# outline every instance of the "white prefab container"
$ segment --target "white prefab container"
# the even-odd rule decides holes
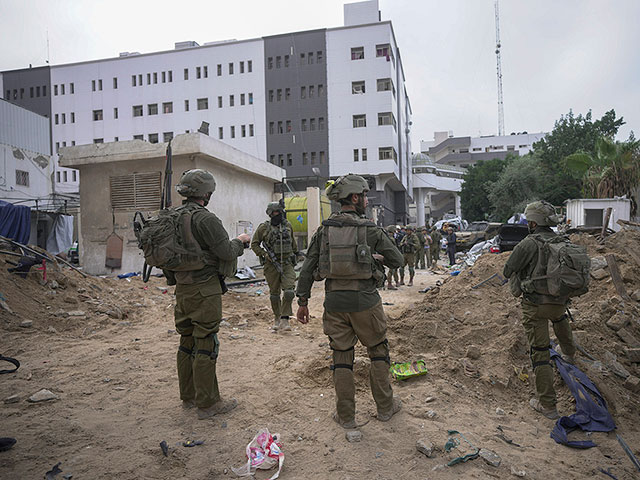
[[[622,227],[616,221],[620,219],[630,221],[631,202],[629,199],[616,197],[612,199],[583,199],[567,200],[566,204],[567,214],[567,219],[571,221],[571,225],[576,227],[581,226],[598,227],[602,227],[607,208],[612,207],[612,212],[607,227],[615,231],[619,231]]]

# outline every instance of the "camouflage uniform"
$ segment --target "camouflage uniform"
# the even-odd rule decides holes
[[[264,275],[269,286],[271,307],[274,315],[274,329],[289,329],[289,318],[292,314],[292,302],[295,296],[294,288],[296,278],[294,268],[295,261],[298,251],[291,224],[285,219],[278,225],[272,225],[270,220],[259,225],[251,241],[251,247],[264,265]],[[267,251],[262,246],[263,242],[274,254],[282,269],[282,275],[278,270]]]
[[[407,228],[407,234],[402,239],[400,243],[400,249],[403,254],[404,260],[403,265],[400,269],[400,283],[404,285],[404,267],[408,266],[409,273],[410,277],[408,286],[412,286],[415,273],[414,267],[415,261],[415,256],[416,252],[420,247],[418,238],[411,228]]]
[[[425,269],[425,248],[424,250],[426,240],[424,235],[421,230],[415,232],[419,242],[419,247],[416,252],[415,269],[422,268],[420,269]]]
[[[387,288],[392,290],[396,290],[399,285],[399,279],[398,268],[388,268],[387,281]],[[386,230],[387,234],[392,241],[396,244],[395,238],[396,226],[388,226]],[[393,286],[393,281],[395,281],[396,286]]]
[[[535,376],[535,383],[540,405],[547,411],[555,410],[556,396],[553,384],[553,371],[550,362],[550,340],[548,324],[550,320],[564,354],[572,359],[577,349],[573,341],[571,326],[565,313],[568,298],[546,296],[535,293],[523,293],[520,287],[521,282],[531,278],[538,260],[538,243],[529,235],[515,247],[504,267],[503,274],[510,279],[511,292],[516,296],[524,295],[521,302],[522,312],[522,322],[530,348],[530,354],[532,366]],[[544,240],[557,236],[542,218],[532,233],[541,236]],[[530,221],[535,215],[530,212],[525,214]],[[534,202],[534,207],[541,202]]]
[[[438,229],[434,227],[431,234],[432,242],[430,250],[431,257],[433,266],[437,265],[437,263],[440,257],[440,253],[441,243],[442,236]]]

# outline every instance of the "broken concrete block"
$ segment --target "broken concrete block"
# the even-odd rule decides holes
[[[640,302],[640,289],[637,289],[630,295],[633,300]]]
[[[625,327],[629,324],[629,319],[624,313],[619,311],[608,320],[607,319],[606,325],[613,330],[617,331]]]
[[[434,452],[433,443],[431,442],[427,439],[419,439],[416,443],[416,447],[417,451],[425,455],[430,458],[433,456]]]
[[[53,400],[57,400],[59,397],[52,392],[46,389],[42,389],[29,397],[28,401],[32,403],[36,403]]]
[[[18,394],[14,394],[4,399],[4,403],[6,404],[10,404],[17,403],[20,401],[20,397]]]
[[[345,436],[348,442],[352,443],[356,442],[360,442],[362,440],[363,434],[358,430],[349,430],[351,431],[347,431]]]
[[[605,257],[603,256],[596,256],[590,258],[591,262],[591,266],[590,268],[591,272],[601,269],[602,269],[607,266],[607,262]]]
[[[488,464],[495,467],[499,467],[501,463],[501,459],[499,455],[492,451],[484,448],[479,451],[479,456]]]
[[[639,392],[640,390],[640,378],[634,376],[629,376],[625,381],[624,383],[624,387],[633,392]]]
[[[609,276],[609,275],[608,271],[603,268],[599,268],[601,269],[593,270],[591,271],[591,275],[594,279],[599,280],[601,280]]]
[[[630,332],[626,328],[622,328],[616,332],[620,339],[631,347],[640,348],[640,341]]]
[[[480,348],[478,346],[474,345],[469,345],[467,348],[466,353],[466,357],[475,360],[479,358],[480,358],[481,354]]]
[[[631,363],[640,363],[640,348],[636,347],[632,347],[632,348],[627,347],[626,349],[625,347],[625,353]]]
[[[80,310],[76,310],[72,311],[66,312],[67,316],[72,317],[83,317],[85,316],[85,312]]]
[[[31,320],[25,320],[20,323],[20,327],[25,328],[29,328],[33,326],[33,321]]]

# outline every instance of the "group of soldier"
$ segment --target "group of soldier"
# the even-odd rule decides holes
[[[180,338],[177,359],[180,396],[185,409],[197,407],[197,417],[203,419],[232,410],[238,403],[234,398],[222,400],[219,392],[216,371],[219,343],[217,334],[222,316],[221,295],[226,291],[220,265],[234,260],[250,245],[263,264],[265,278],[269,285],[275,330],[291,330],[292,300],[298,298],[297,320],[303,325],[309,322],[309,302],[314,281],[325,281],[325,295],[322,325],[332,351],[332,371],[336,400],[335,421],[346,429],[358,428],[355,415],[354,348],[358,341],[365,346],[370,360],[370,383],[379,421],[387,421],[401,409],[401,400],[393,395],[389,372],[391,364],[387,336],[387,321],[378,289],[385,284],[384,266],[390,271],[387,287],[392,289],[391,278],[399,272],[395,286],[404,284],[404,266],[409,270],[408,285],[412,285],[417,261],[424,269],[424,257],[434,265],[438,260],[440,232],[422,227],[417,234],[412,227],[382,229],[365,217],[369,185],[363,177],[351,174],[340,177],[326,188],[326,196],[340,205],[340,210],[323,222],[311,239],[296,287],[294,266],[299,254],[293,233],[281,203],[272,203],[266,208],[269,219],[258,227],[253,238],[244,233],[231,240],[217,216],[205,208],[215,188],[215,180],[208,171],[198,169],[185,172],[176,188],[185,199],[179,209],[190,216],[191,221],[186,223],[187,234],[196,240],[205,254],[214,260],[199,271],[164,271],[169,285],[176,285],[175,322]],[[550,299],[555,303],[547,306],[549,299],[525,294],[522,304],[525,330],[531,346],[531,354],[539,398],[532,399],[531,406],[549,418],[556,416],[552,373],[548,361],[548,320],[552,321],[564,353],[572,359],[575,352],[569,324],[562,312],[567,299]],[[533,239],[521,249],[516,248],[505,268],[505,275],[524,279],[538,259]],[[531,228],[541,235],[553,235],[546,220],[550,216],[546,204],[532,211]]]

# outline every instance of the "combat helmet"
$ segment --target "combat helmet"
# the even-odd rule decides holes
[[[561,219],[561,216],[556,214],[554,206],[546,201],[542,200],[540,201],[532,202],[526,206],[524,214],[528,221],[532,221],[541,226],[554,226],[560,223]]]
[[[387,232],[392,233],[396,233],[396,226],[394,225],[390,225],[386,227]]]
[[[270,202],[267,206],[266,211],[267,215],[271,216],[272,213],[278,211],[282,212],[284,209],[280,203],[281,202]]]
[[[193,169],[184,172],[179,182],[176,186],[176,190],[180,195],[185,197],[204,198],[206,195],[215,191],[216,185],[215,179],[211,173],[203,169]]]
[[[330,200],[338,201],[339,200],[348,198],[351,194],[361,194],[369,191],[369,186],[366,180],[361,176],[354,174],[348,174],[338,178],[336,181],[327,186],[325,193]]]

